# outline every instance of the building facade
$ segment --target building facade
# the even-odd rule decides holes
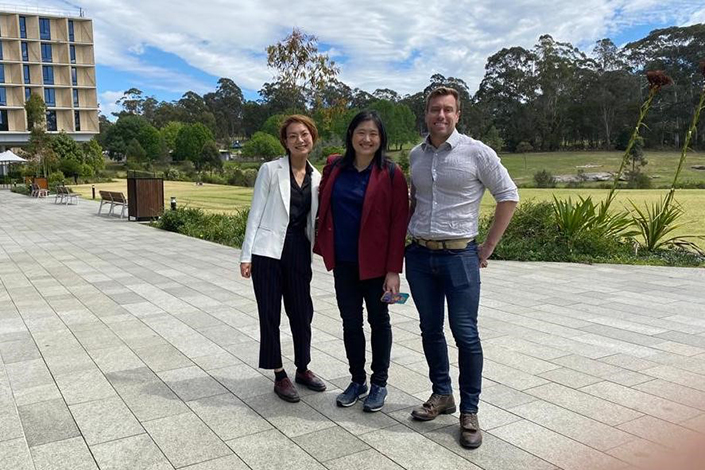
[[[99,132],[98,112],[92,20],[79,16],[44,14],[39,10],[32,13],[0,11],[0,147],[12,147],[26,145],[29,139],[29,133],[24,105],[32,93],[40,94],[47,106],[46,128],[49,133],[56,133],[63,130],[78,141],[88,141]]]

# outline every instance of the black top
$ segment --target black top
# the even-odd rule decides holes
[[[290,215],[289,224],[287,228],[287,233],[300,232],[304,232],[307,224],[307,218],[311,208],[312,195],[311,192],[311,180],[312,168],[307,163],[305,176],[301,187],[297,183],[293,171],[290,171],[290,184],[291,188],[290,195]]]

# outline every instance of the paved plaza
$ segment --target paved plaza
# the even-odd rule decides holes
[[[521,470],[630,468],[705,431],[705,269],[491,261],[483,276],[480,324],[485,354],[484,385],[479,415],[485,441],[477,451],[458,447],[458,414],[426,422],[412,422],[408,412],[427,398],[430,392],[414,304],[391,307],[394,338],[388,402],[381,413],[363,413],[361,403],[346,409],[335,407],[334,398],[349,381],[332,277],[316,258],[312,290],[315,308],[311,369],[328,382],[324,394],[301,390],[301,403],[285,403],[272,393],[273,374],[258,369],[258,321],[251,283],[238,275],[239,250],[163,231],[115,217],[97,216],[98,204],[90,200],[69,207],[0,190],[0,470],[165,469],[214,470],[237,469],[450,469]],[[291,338],[283,319],[282,342],[288,373],[294,374]],[[457,349],[451,348],[454,382],[457,377]]]

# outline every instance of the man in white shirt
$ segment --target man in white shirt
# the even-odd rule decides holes
[[[421,420],[431,420],[440,414],[455,413],[456,407],[452,392],[447,345],[443,331],[445,301],[448,305],[448,319],[459,353],[459,369],[461,446],[475,448],[481,445],[482,437],[477,417],[482,374],[483,357],[477,325],[480,290],[480,267],[486,267],[489,258],[509,223],[519,199],[517,188],[495,152],[485,144],[459,133],[455,128],[460,116],[460,104],[458,92],[452,88],[440,87],[430,93],[427,100],[425,120],[429,131],[428,138],[410,152],[411,198],[411,217],[408,229],[413,241],[406,250],[406,274],[419,315],[424,351],[429,368],[429,377],[433,385],[433,393],[426,403],[412,411],[412,417]],[[479,206],[486,187],[497,201],[494,219],[484,243],[478,246],[474,240],[478,233]]]

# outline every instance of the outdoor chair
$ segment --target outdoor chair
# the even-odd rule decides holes
[[[122,192],[118,192],[106,191],[100,190],[101,203],[100,204],[98,213],[100,216],[102,209],[103,205],[109,203],[110,205],[107,215],[109,216],[113,214],[115,206],[122,206],[120,218],[123,218],[127,209],[127,199]]]

